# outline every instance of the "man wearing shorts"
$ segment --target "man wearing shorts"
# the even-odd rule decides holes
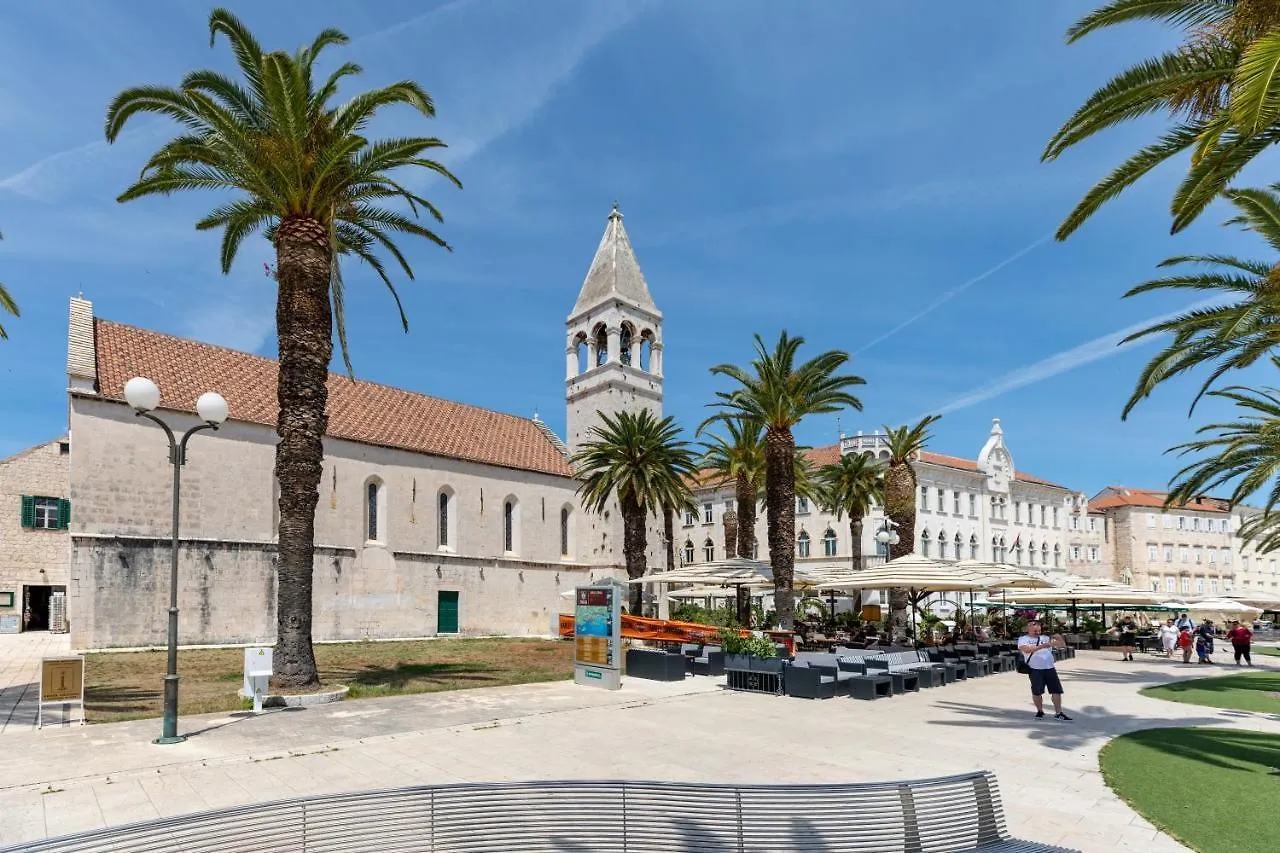
[[[1063,688],[1056,669],[1053,648],[1066,646],[1060,634],[1051,638],[1043,636],[1040,622],[1030,621],[1027,625],[1027,633],[1018,639],[1018,648],[1028,668],[1033,701],[1036,711],[1036,718],[1044,718],[1043,693],[1049,692],[1055,712],[1055,719],[1068,722],[1072,719],[1062,711]]]

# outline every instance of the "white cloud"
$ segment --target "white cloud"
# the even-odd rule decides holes
[[[960,410],[1059,375],[1088,364],[1112,357],[1132,347],[1151,342],[1152,338],[1122,343],[1130,335],[1148,327],[1168,320],[1185,313],[1221,304],[1220,298],[1214,297],[1191,304],[1177,311],[1152,317],[1043,359],[1031,365],[1005,374],[955,398],[942,406],[927,413],[942,414]]]
[[[895,335],[931,313],[942,305],[1016,261],[1051,239],[1054,232],[1049,232],[980,274],[944,292],[923,309],[858,349],[853,354],[860,354]]]

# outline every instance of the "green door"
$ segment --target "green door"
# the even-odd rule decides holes
[[[444,634],[456,634],[459,630],[459,593],[455,591],[439,591],[437,606],[437,633]]]

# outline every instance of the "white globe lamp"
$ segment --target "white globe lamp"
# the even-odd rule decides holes
[[[155,410],[159,405],[161,397],[160,390],[154,381],[144,377],[134,377],[126,382],[124,389],[124,394],[126,401],[136,412],[145,413]]]

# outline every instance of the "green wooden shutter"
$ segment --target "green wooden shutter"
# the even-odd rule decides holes
[[[21,497],[21,524],[23,528],[35,528],[35,500],[33,496],[27,496],[25,495]]]
[[[58,514],[59,529],[68,529],[71,516],[71,505],[69,499],[59,499]]]

